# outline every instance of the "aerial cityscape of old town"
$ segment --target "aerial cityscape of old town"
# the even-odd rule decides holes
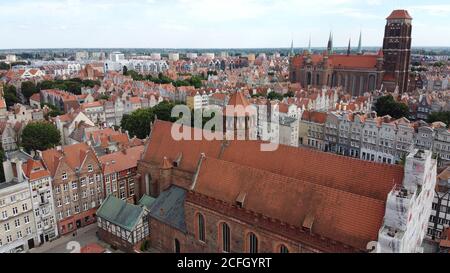
[[[0,253],[409,253],[450,253],[450,23],[450,5],[445,1],[351,1],[324,1],[323,6],[303,0],[274,1],[234,0],[106,1],[0,0]]]

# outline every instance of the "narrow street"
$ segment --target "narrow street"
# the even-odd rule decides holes
[[[86,227],[77,230],[77,234],[74,236],[71,234],[66,235],[52,242],[47,243],[41,246],[42,247],[35,248],[29,251],[31,253],[79,253],[80,249],[85,246],[92,243],[96,243],[104,247],[112,252],[120,252],[118,251],[112,251],[108,245],[98,239],[96,235],[97,227],[95,223]]]

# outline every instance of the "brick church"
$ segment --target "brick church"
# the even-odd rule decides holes
[[[406,174],[402,166],[379,164],[312,150],[281,145],[278,150],[271,152],[261,152],[261,141],[215,140],[175,140],[171,137],[172,123],[157,120],[152,126],[151,134],[146,144],[143,155],[138,164],[137,179],[139,185],[137,193],[138,197],[147,196],[154,200],[149,213],[150,245],[161,252],[208,253],[259,253],[366,252],[369,244],[377,241],[380,228],[383,224],[387,198],[394,185],[401,185]],[[231,102],[246,100],[243,96],[236,92]],[[193,135],[198,128],[182,127]]]
[[[327,50],[320,54],[312,54],[311,49],[303,52],[303,54],[292,57],[290,67],[290,81],[294,83],[301,83],[302,86],[322,87],[323,86],[334,87],[341,86],[350,94],[357,96],[362,95],[366,92],[382,89],[392,92],[397,89],[400,93],[408,91],[411,51],[412,18],[407,10],[395,10],[388,16],[384,35],[383,48],[376,53],[363,53],[361,45],[361,35],[356,55],[353,54],[349,43],[347,54],[335,54],[333,50],[333,36],[330,34]]]

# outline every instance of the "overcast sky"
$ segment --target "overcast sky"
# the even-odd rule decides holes
[[[109,48],[120,47],[143,48],[236,48],[289,47],[293,38],[295,47],[306,47],[311,34],[313,47],[325,46],[331,29],[334,34],[336,46],[347,46],[350,36],[355,46],[361,29],[363,33],[363,46],[381,46],[386,18],[394,8],[408,9],[413,17],[413,46],[450,46],[450,1],[444,0],[315,0],[115,0],[0,0],[0,49],[21,48]]]

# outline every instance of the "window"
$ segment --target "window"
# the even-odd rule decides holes
[[[57,207],[61,207],[62,205],[62,203],[61,198],[57,198]]]
[[[254,233],[250,233],[248,236],[249,244],[249,253],[258,253],[258,240],[255,234]]]
[[[112,191],[115,192],[117,191],[117,184],[113,182],[112,184],[113,188]]]
[[[22,232],[20,231],[17,232],[17,237],[18,239],[22,238]]]
[[[17,219],[14,221],[16,229],[18,227],[20,227],[20,219]]]
[[[10,199],[11,203],[12,203],[16,201],[16,196],[14,195],[10,197]]]
[[[64,184],[63,189],[66,193],[68,190],[68,184]]]
[[[83,210],[86,211],[88,210],[88,203],[84,203],[83,206]]]
[[[66,212],[66,216],[69,217],[70,217],[71,213],[70,209],[69,208]]]
[[[125,186],[122,184],[120,187],[120,197],[121,199],[125,199]]]
[[[2,214],[2,218],[5,219],[8,217],[7,212],[8,211],[3,211]]]
[[[229,253],[230,251],[230,229],[227,223],[222,223],[222,251],[226,253]]]
[[[76,182],[72,182],[72,189],[77,189],[77,183]]]
[[[86,190],[85,189],[82,193],[82,198],[87,198],[88,194]]]
[[[60,192],[60,187],[58,186],[56,186],[55,189],[56,194],[59,194]]]
[[[62,175],[62,180],[67,180],[67,173],[64,172]]]
[[[61,220],[64,218],[63,213],[61,210],[58,214],[58,219]]]
[[[198,239],[203,242],[205,242],[205,222],[204,218],[202,214],[198,214]]]
[[[92,184],[94,183],[94,177],[92,176],[90,177],[89,178],[89,183]]]
[[[81,186],[81,187],[85,187],[86,185],[86,179],[85,178],[81,178],[80,182]]]
[[[26,225],[27,224],[31,221],[30,220],[28,215],[24,217],[24,221]]]
[[[65,204],[69,204],[70,203],[69,196],[65,196],[64,199],[65,197]]]
[[[40,213],[39,209],[35,209],[35,216],[39,216],[40,214]]]
[[[18,209],[19,208],[15,207],[11,210],[13,211],[13,215],[17,215],[18,213]]]
[[[13,236],[9,235],[5,238],[7,238],[7,243],[13,242],[12,241],[12,237]]]
[[[175,239],[174,242],[175,253],[180,253],[181,249],[180,248],[180,243],[178,239]]]
[[[284,245],[280,245],[280,253],[285,253],[283,254],[289,253],[289,252],[288,248]]]
[[[26,230],[26,234],[29,235],[33,232],[32,231],[31,227],[27,227]]]
[[[73,196],[73,201],[78,201],[78,193],[74,193]]]
[[[134,183],[130,183],[129,186],[129,196],[134,196],[135,194],[135,192]]]
[[[24,204],[22,205],[23,211],[27,211],[27,204]]]
[[[94,201],[92,201],[91,206],[91,208],[95,208],[96,206],[96,202]]]
[[[10,227],[9,223],[5,223],[7,224],[4,224],[4,228],[5,232],[6,232],[10,231]]]
[[[93,172],[93,166],[92,165],[88,165],[88,172]]]
[[[80,213],[80,209],[78,205],[76,206],[75,207],[75,213]]]

